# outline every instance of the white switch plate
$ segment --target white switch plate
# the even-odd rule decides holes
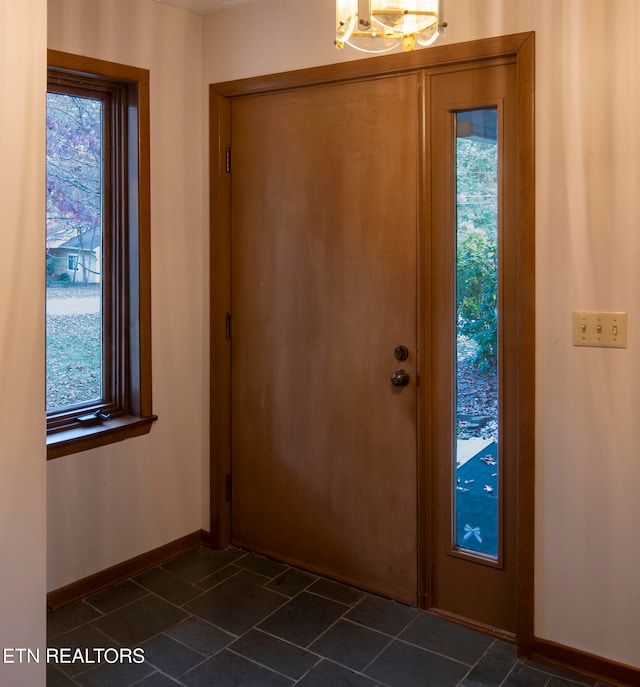
[[[619,312],[573,311],[573,346],[588,346],[618,348],[627,348],[627,312]]]

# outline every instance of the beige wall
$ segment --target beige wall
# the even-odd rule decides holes
[[[634,0],[450,0],[446,4],[447,31],[442,44],[531,30],[536,31],[537,241],[537,393],[536,636],[640,667],[640,537],[637,530],[640,520],[640,423],[637,416],[640,400],[640,135],[636,120],[640,108],[639,47],[640,3]],[[209,16],[204,23],[204,82],[208,83],[359,58],[362,54],[334,49],[334,0],[262,0]],[[623,351],[575,348],[571,346],[571,313],[573,309],[616,309],[629,311],[629,348]]]
[[[46,482],[44,437],[45,425],[43,388],[44,372],[44,255],[43,249],[45,112],[46,0],[28,0],[9,2],[0,2],[0,186],[0,235],[3,239],[0,260],[0,556],[0,684],[7,687],[31,687],[44,683],[44,664],[4,663],[4,648],[27,648],[45,650],[45,486]]]
[[[3,646],[32,646],[44,643],[44,509],[47,504],[47,588],[51,590],[208,525],[207,350],[206,83],[359,58],[360,54],[336,51],[332,44],[333,0],[260,0],[203,19],[147,0],[49,0],[49,47],[151,69],[154,409],[161,418],[148,436],[44,464],[44,356],[42,235],[44,178],[44,90],[45,0],[1,1],[0,11],[0,77],[13,98],[0,101],[0,167],[3,250],[0,254],[0,455],[3,472],[0,500],[3,564],[0,639]],[[640,105],[639,52],[636,29],[640,22],[638,0],[458,0],[448,2],[446,43],[535,29],[537,45],[537,442],[536,635],[617,661],[640,666],[640,598],[639,461],[640,353],[640,269],[640,136],[635,120]],[[570,313],[578,308],[617,309],[629,311],[629,349],[622,351],[572,348],[570,338]],[[0,668],[2,685],[38,685],[42,667]],[[291,34],[300,27],[308,27],[305,36]]]
[[[49,590],[57,588],[204,527],[208,529],[208,362],[207,261],[208,242],[205,214],[203,131],[203,93],[201,87],[201,17],[162,6],[148,0],[110,0],[91,2],[84,0],[49,0],[48,47],[149,69],[151,102],[151,190],[153,405],[159,419],[148,435],[103,448],[50,461],[47,470],[48,492],[47,537]]]

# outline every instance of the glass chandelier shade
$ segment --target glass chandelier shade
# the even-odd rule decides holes
[[[336,12],[337,26],[335,43],[338,48],[343,48],[345,44],[363,52],[378,53],[389,51],[402,44],[404,51],[413,50],[417,45],[426,46],[431,45],[438,37],[446,25],[443,20],[443,8],[444,0],[336,0]]]

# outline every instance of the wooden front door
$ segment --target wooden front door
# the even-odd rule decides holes
[[[364,82],[351,82],[235,99],[230,112],[232,163],[231,222],[231,354],[232,542],[411,604],[417,602],[416,357],[416,259],[418,172],[418,76],[410,74]],[[407,386],[394,386],[391,375],[400,369],[409,374]],[[398,361],[394,350],[405,345],[409,358]]]
[[[455,619],[517,637],[521,652],[530,651],[533,635],[534,280],[533,259],[533,35],[524,34],[215,85],[211,89],[212,288],[211,292],[212,400],[211,527],[215,547],[232,543]],[[497,157],[495,226],[497,265],[498,428],[487,461],[489,481],[475,484],[495,502],[491,532],[457,497],[473,479],[458,472],[460,444],[469,440],[458,433],[457,364],[460,246],[469,235],[460,222],[458,147],[464,136],[489,141]],[[397,360],[398,347],[406,348],[407,359]]]

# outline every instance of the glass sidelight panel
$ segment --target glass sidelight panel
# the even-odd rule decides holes
[[[456,411],[454,483],[454,548],[497,560],[500,550],[500,507],[501,491],[500,476],[498,390],[499,327],[498,290],[499,277],[498,242],[499,189],[498,182],[498,115],[496,107],[456,112],[456,367]]]

